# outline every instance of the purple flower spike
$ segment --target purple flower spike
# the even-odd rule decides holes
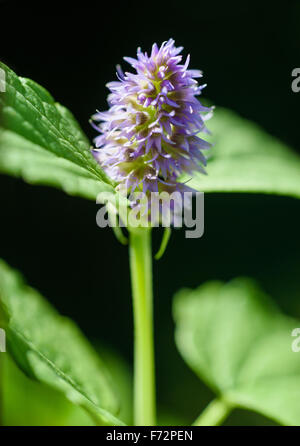
[[[205,121],[212,115],[212,108],[205,107],[196,98],[205,86],[199,86],[195,78],[203,76],[200,70],[188,70],[190,56],[183,64],[180,53],[183,48],[174,46],[174,40],[170,39],[159,47],[154,43],[150,56],[138,49],[136,59],[125,57],[124,59],[135,69],[136,73],[123,72],[121,68],[117,67],[118,81],[107,83],[110,93],[108,97],[109,111],[96,113],[93,117],[94,126],[101,134],[94,139],[96,147],[93,151],[93,155],[110,177],[118,183],[120,188],[125,187],[131,192],[140,191],[145,193],[175,190],[183,192],[186,188],[176,180],[184,173],[192,174],[193,170],[205,173],[204,168],[206,161],[202,151],[209,148],[209,143],[199,137],[199,132],[207,132]]]

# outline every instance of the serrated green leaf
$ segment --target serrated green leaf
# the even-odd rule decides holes
[[[49,385],[59,390],[71,401],[87,410],[98,424],[120,425],[124,424],[116,416],[119,410],[119,403],[113,389],[111,379],[103,363],[75,324],[70,320],[59,315],[39,293],[26,285],[19,274],[0,260],[0,305],[4,310],[6,317],[5,326],[8,350],[21,369],[29,376]]]
[[[178,348],[186,362],[202,380],[217,393],[219,397],[231,405],[257,411],[282,424],[289,425],[300,425],[300,353],[292,352],[292,343],[294,339],[291,335],[293,329],[300,326],[300,322],[281,314],[270,298],[263,293],[250,279],[237,279],[225,285],[220,282],[210,282],[193,291],[185,289],[176,295],[174,305],[174,315],[176,323],[176,340]]]
[[[10,131],[6,130],[0,130],[0,172],[22,178],[27,182],[32,184],[52,186],[61,189],[68,194],[85,198],[95,200],[99,192],[113,192],[112,187],[106,183],[100,182],[91,176],[89,172],[64,158],[60,158],[50,152]]]
[[[0,62],[0,67],[6,72],[6,93],[0,93],[1,120],[0,139],[0,172],[20,177],[33,184],[49,185],[63,189],[67,193],[95,200],[99,192],[106,191],[114,192],[113,184],[92,156],[89,142],[71,112],[61,105],[55,102],[51,95],[42,87],[31,80],[19,77],[5,65]]]
[[[207,123],[212,135],[206,138],[215,145],[207,153],[208,158],[207,175],[195,173],[187,184],[197,190],[204,192],[245,192],[278,194],[300,198],[300,157],[285,144],[269,134],[256,124],[241,117],[232,111],[217,106],[213,118]],[[187,180],[191,177],[186,177],[182,180]]]

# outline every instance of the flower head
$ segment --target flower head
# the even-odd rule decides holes
[[[94,139],[96,147],[93,151],[94,156],[110,177],[118,183],[119,187],[124,187],[131,192],[140,191],[145,193],[175,190],[182,192],[187,187],[177,181],[183,173],[192,174],[193,170],[205,173],[206,158],[201,151],[209,148],[210,144],[198,136],[200,132],[207,132],[205,122],[211,115],[212,109],[204,106],[195,97],[200,94],[205,85],[199,86],[196,79],[202,76],[201,71],[188,69],[190,57],[182,64],[181,47],[174,47],[174,40],[170,39],[159,47],[154,43],[150,57],[139,48],[137,52],[137,59],[127,57],[123,58],[135,69],[135,73],[124,72],[117,66],[117,74],[119,81],[111,82],[107,84],[111,92],[108,97],[109,111],[99,112],[93,116],[94,126],[101,134]]]

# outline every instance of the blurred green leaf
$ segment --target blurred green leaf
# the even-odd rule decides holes
[[[189,422],[188,417],[186,417],[181,414],[176,413],[176,411],[174,411],[174,408],[164,407],[159,406],[158,408],[157,419],[157,425],[160,426],[188,426]]]
[[[0,305],[4,310],[6,317],[5,325],[8,350],[21,369],[29,376],[60,390],[73,403],[83,407],[93,418],[97,424],[122,425],[121,421],[115,417],[119,410],[119,403],[113,390],[113,383],[110,376],[101,360],[77,327],[72,321],[59,315],[39,293],[26,285],[20,275],[1,261],[0,266]]]
[[[2,408],[3,426],[79,426],[94,425],[92,419],[83,409],[67,400],[62,393],[40,382],[28,378],[16,365],[8,353],[2,355],[3,367],[3,375],[1,383],[3,389]]]
[[[186,362],[203,381],[216,392],[219,397],[233,406],[250,409],[263,414],[284,425],[300,425],[300,353],[292,352],[292,343],[295,339],[291,335],[293,329],[300,326],[300,322],[281,314],[270,298],[263,293],[254,282],[248,279],[237,279],[225,284],[218,282],[210,282],[201,286],[195,290],[183,290],[176,295],[174,305],[174,315],[176,323],[176,340],[178,348]]]
[[[103,359],[112,379],[120,401],[120,410],[117,417],[127,425],[133,425],[133,379],[132,372],[128,364],[121,356],[111,349],[106,348],[100,345],[97,350]]]
[[[20,177],[29,182],[35,184],[51,185],[62,189],[69,194],[76,195],[95,200],[98,193],[104,191],[114,192],[112,183],[91,154],[89,142],[73,116],[66,108],[55,102],[51,95],[42,87],[31,80],[19,77],[4,64],[0,63],[0,67],[6,72],[6,92],[0,95],[1,122],[0,135],[0,172]]]
[[[187,185],[203,192],[242,192],[267,193],[292,196],[300,199],[300,157],[286,145],[266,132],[255,123],[242,118],[232,111],[217,106],[213,118],[207,123],[212,135],[207,139],[214,144],[208,155],[207,176],[199,173],[193,174],[192,178]],[[190,180],[187,175],[183,180]]]

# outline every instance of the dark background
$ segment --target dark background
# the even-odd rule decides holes
[[[66,13],[60,8],[50,10],[46,4],[38,11],[30,7],[20,8],[13,2],[1,2],[1,42],[0,58],[20,75],[34,79],[48,89],[57,100],[70,108],[91,140],[96,135],[87,121],[97,109],[106,109],[106,82],[115,79],[115,66],[125,55],[134,57],[137,46],[149,51],[154,40],[159,43],[172,37],[191,54],[191,68],[201,68],[208,86],[203,94],[217,105],[229,107],[259,124],[271,133],[300,151],[299,130],[300,93],[296,94],[291,91],[291,69],[300,66],[300,4],[297,0],[281,3],[254,1],[248,3],[171,1],[157,2],[106,2],[97,9],[72,7]],[[158,396],[160,405],[188,422],[192,421],[212,396],[185,366],[174,346],[171,307],[173,292],[182,287],[194,287],[210,279],[228,280],[239,275],[255,277],[287,313],[300,317],[299,240],[300,211],[298,201],[291,198],[241,194],[205,194],[205,234],[200,240],[185,239],[183,230],[174,231],[167,251],[162,260],[154,263],[156,341]],[[28,281],[53,303],[60,312],[73,318],[92,341],[98,340],[114,348],[131,362],[132,358],[132,316],[127,248],[118,244],[111,230],[97,228],[95,220],[97,209],[96,203],[68,196],[56,189],[29,186],[22,181],[2,176],[0,180],[1,238],[1,256],[14,267],[21,270]],[[271,423],[257,415],[239,411],[230,416],[228,424]],[[158,229],[154,233],[154,249],[158,249],[161,233]]]

